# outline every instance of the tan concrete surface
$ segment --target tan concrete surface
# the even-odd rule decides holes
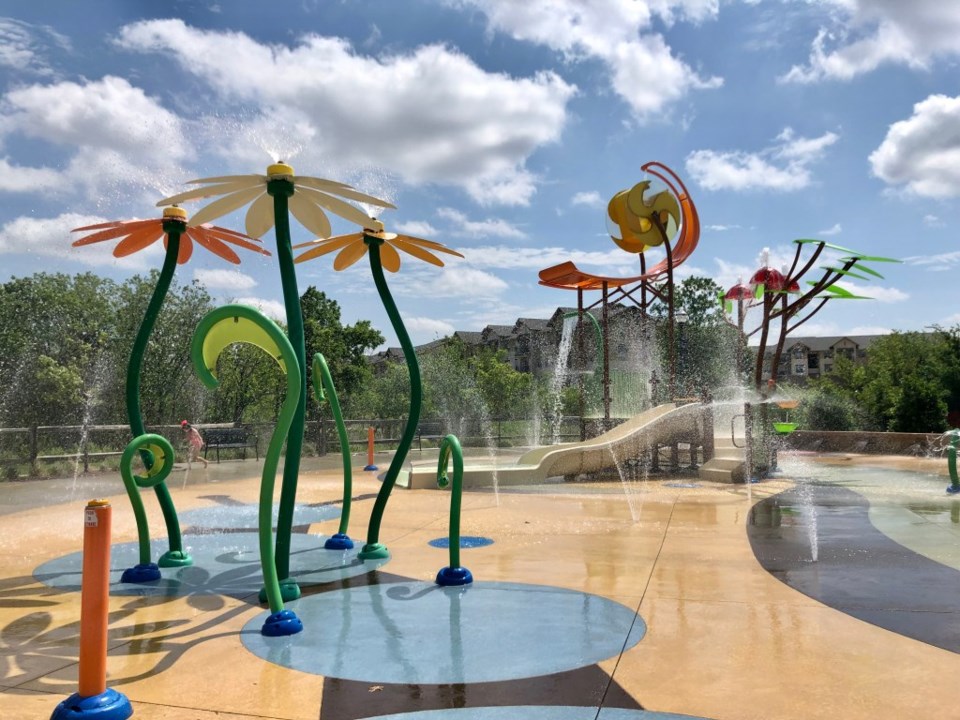
[[[637,646],[599,666],[646,709],[726,720],[960,718],[960,659],[957,655],[861,622],[790,589],[761,568],[751,550],[745,527],[752,503],[793,486],[788,478],[748,487],[701,483],[699,488],[669,488],[666,479],[632,483],[629,502],[616,483],[595,483],[577,492],[467,493],[463,501],[461,534],[494,538],[492,546],[462,551],[463,562],[479,581],[532,582],[594,593],[639,610],[648,632]],[[268,664],[243,648],[238,631],[262,609],[241,599],[210,595],[171,598],[112,597],[108,685],[128,695],[141,720],[321,719],[324,678]],[[48,718],[57,703],[75,690],[80,594],[53,590],[34,582],[31,573],[42,562],[81,549],[83,508],[90,487],[114,501],[114,543],[135,541],[136,525],[117,478],[89,482],[82,478],[48,486],[0,483],[0,719]],[[446,551],[428,546],[426,541],[446,535],[450,496],[448,492],[394,490],[384,518],[382,537],[394,556],[381,572],[429,581],[446,562]],[[210,494],[255,503],[259,485],[257,464],[230,462],[170,483],[178,510],[211,505]],[[301,476],[299,502],[338,501],[342,479],[335,467],[314,463]],[[361,542],[379,484],[368,472],[355,471],[353,510],[350,535]],[[936,460],[827,457],[833,464],[874,462],[887,467],[936,467]],[[163,528],[155,502],[147,500],[152,529]],[[311,532],[335,533],[337,519],[313,525]]]

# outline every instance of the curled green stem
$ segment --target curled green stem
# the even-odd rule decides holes
[[[349,442],[338,398],[331,374],[325,359],[321,353],[316,353],[313,358],[313,384],[315,396],[319,402],[328,401],[336,425],[342,457],[343,469],[343,496],[341,516],[338,532],[342,535],[346,535],[348,531],[352,492],[352,468]]]

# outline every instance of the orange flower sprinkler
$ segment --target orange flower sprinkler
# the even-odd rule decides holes
[[[135,445],[138,452],[124,453],[131,460],[138,453],[147,471],[146,479],[135,476],[137,482],[125,482],[137,519],[140,542],[140,563],[124,572],[122,582],[145,582],[160,579],[159,567],[180,567],[192,564],[192,559],[183,549],[179,523],[174,505],[164,479],[172,467],[174,457],[171,447],[155,442],[157,435],[147,438],[140,405],[140,373],[147,344],[170,286],[176,266],[185,263],[191,258],[195,243],[233,264],[240,264],[240,258],[231,246],[241,247],[265,255],[270,255],[254,240],[234,231],[210,225],[187,227],[187,212],[176,206],[164,209],[162,218],[146,220],[116,221],[76,228],[73,232],[94,232],[72,243],[75,248],[111,240],[120,240],[113,250],[114,257],[125,257],[148,247],[162,238],[166,249],[164,264],[132,349],[126,376],[126,405],[133,438],[131,446]],[[150,559],[149,534],[138,488],[153,486],[164,516],[170,549],[154,564]]]
[[[422,382],[415,352],[398,310],[392,298],[383,273],[384,268],[391,272],[398,272],[402,263],[398,250],[441,268],[445,263],[434,253],[443,253],[463,257],[460,253],[446,247],[440,243],[384,231],[384,224],[374,219],[367,219],[365,229],[361,232],[299,245],[295,248],[310,248],[295,260],[297,264],[338,250],[333,269],[340,271],[348,268],[365,255],[369,255],[370,268],[379,294],[402,347],[410,378],[411,389],[410,408],[402,437],[385,476],[372,511],[366,543],[358,555],[360,559],[389,558],[389,551],[379,540],[380,525],[387,502],[413,440],[419,420],[422,401]]]

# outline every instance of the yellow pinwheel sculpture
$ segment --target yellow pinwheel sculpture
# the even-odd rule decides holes
[[[294,192],[289,196],[289,211],[306,228],[318,236],[329,237],[332,229],[325,210],[364,227],[368,217],[361,210],[339,198],[343,198],[384,208],[396,208],[391,203],[357,191],[347,184],[325,179],[295,175],[291,166],[281,162],[269,166],[266,175],[255,174],[211,177],[192,180],[187,183],[204,186],[160,200],[157,205],[162,206],[217,196],[224,196],[199,210],[190,221],[191,227],[206,223],[250,204],[245,220],[246,234],[259,239],[275,225],[274,201],[268,192],[268,182],[276,180],[285,180],[292,184]]]

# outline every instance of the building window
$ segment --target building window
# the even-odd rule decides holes
[[[815,354],[810,354],[807,359],[807,364],[810,370],[819,369],[819,357]]]
[[[794,374],[801,375],[805,374],[805,369],[806,371],[805,365],[801,363],[796,363],[794,370]]]

